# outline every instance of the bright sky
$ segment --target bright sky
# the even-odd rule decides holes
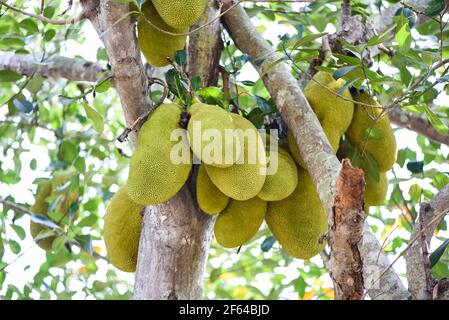
[[[45,176],[44,170],[49,166],[50,160],[47,156],[47,149],[43,146],[37,146],[25,141],[23,147],[30,150],[21,155],[22,166],[21,181],[15,185],[8,185],[0,184],[0,198],[12,193],[18,203],[33,204],[35,189],[32,183],[35,178]],[[7,284],[13,284],[20,289],[28,282],[32,280],[40,265],[45,259],[45,253],[34,244],[28,230],[29,218],[25,217],[20,220],[28,235],[22,246],[24,248],[29,248],[24,255],[8,267],[8,276],[2,290],[0,290],[0,295],[4,294]],[[68,57],[78,55],[95,62],[97,49],[101,46],[96,33],[89,23],[85,23],[83,28],[86,39],[83,45],[71,40],[67,42],[66,47],[62,54]],[[416,142],[416,134],[404,129],[395,131],[399,149],[408,147],[417,152],[419,161],[423,157]],[[295,29],[284,24],[270,23],[265,23],[264,36],[276,44],[278,37],[288,32],[294,35]],[[303,261],[297,260],[292,265],[277,268],[276,272],[281,272],[287,276],[286,281],[290,281],[298,276],[297,268],[304,268]],[[258,80],[258,74],[249,63],[244,66],[238,80]],[[254,284],[263,291],[269,290],[270,286],[269,276],[257,275]],[[108,265],[100,259],[97,263],[99,269],[93,280],[105,281]],[[409,186],[415,183],[424,184],[429,188],[429,181],[420,181],[415,178],[401,184],[402,190],[408,190]],[[399,178],[407,178],[411,175],[408,170],[395,165],[395,170]],[[3,169],[14,168],[10,154],[7,158],[0,158]],[[439,165],[429,165],[426,169],[434,168],[449,173],[449,164]],[[402,259],[393,267],[401,274],[405,274],[405,266]],[[390,237],[391,240],[400,235],[407,237],[406,231],[397,228]],[[119,276],[132,283],[135,276],[118,271]],[[85,284],[74,280],[70,285],[73,290],[80,290]],[[398,211],[390,212],[383,208],[384,217],[391,217],[395,218],[399,216]],[[11,262],[16,256],[7,250],[4,261]],[[37,130],[37,133],[50,140],[55,139],[45,131]],[[37,159],[37,169],[34,171],[30,169],[29,164],[32,159]],[[213,266],[217,266],[223,262],[221,258],[216,258],[209,261]],[[19,241],[16,235],[11,229],[7,228],[7,236]],[[231,266],[240,256],[236,254],[231,254],[231,261],[225,262]],[[442,96],[436,102],[440,104],[445,104],[449,101],[447,96]],[[370,217],[367,219],[371,225],[376,225],[383,227],[377,220]],[[292,299],[297,299],[297,293],[290,292],[283,298]],[[435,239],[432,243],[431,251],[435,249],[441,242]],[[103,241],[98,241],[94,245],[104,248],[101,254],[105,254]],[[333,285],[328,277],[322,286],[329,287]],[[82,264],[73,262],[68,267],[81,268]],[[80,292],[73,298],[84,299],[84,295]],[[449,238],[449,232],[442,232],[440,236]],[[241,279],[231,280],[237,284],[244,284]],[[253,249],[255,255],[260,255],[260,249]],[[448,147],[442,147],[446,156],[449,151]],[[333,32],[333,27],[329,26],[326,31]],[[314,258],[315,262],[320,263],[321,258]],[[381,238],[382,228],[376,235]],[[61,273],[61,270],[53,269],[52,272]],[[272,253],[265,253],[265,257],[269,258]],[[208,298],[214,298],[212,293]],[[5,116],[0,113],[0,118]],[[100,214],[104,214],[104,210]]]

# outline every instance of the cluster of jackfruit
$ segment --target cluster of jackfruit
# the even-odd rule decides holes
[[[189,30],[200,18],[204,11],[207,4],[207,0],[173,0],[169,1],[163,0],[153,0],[145,2],[142,6],[142,10],[137,20],[138,40],[139,46],[149,64],[158,67],[169,65],[167,58],[173,58],[175,52],[184,48]]]
[[[76,202],[79,193],[70,189],[69,181],[75,173],[74,169],[72,168],[64,171],[56,172],[53,179],[46,180],[39,184],[35,199],[35,204],[30,208],[33,214],[42,216],[53,223],[62,227],[68,224],[70,216],[69,209],[72,203]],[[51,250],[53,241],[56,237],[51,235],[52,231],[43,224],[30,220],[30,233],[35,240],[39,247],[45,250]],[[74,220],[77,217],[75,212]]]
[[[396,159],[397,148],[394,134],[388,117],[382,114],[382,108],[376,101],[365,92],[358,92],[352,95],[348,89],[341,91],[346,82],[341,79],[335,80],[331,74],[319,71],[305,88],[304,93],[312,108],[318,118],[329,141],[335,152],[339,149],[342,137],[353,147],[358,149],[357,156],[372,159],[377,163],[378,176],[374,177],[365,170],[365,207],[367,212],[370,206],[382,205],[385,200],[388,186],[387,171],[391,169]],[[304,163],[301,157],[292,133],[289,132],[288,138],[289,146],[298,165],[304,168]],[[344,158],[350,155],[342,153]],[[364,159],[356,159],[362,163]]]

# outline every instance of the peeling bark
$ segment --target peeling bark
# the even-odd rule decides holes
[[[333,226],[330,231],[331,258],[330,263],[332,267],[331,272],[331,277],[334,283],[335,299],[340,300],[359,300],[363,298],[364,292],[364,284],[362,272],[363,266],[358,244],[362,237],[363,223],[365,219],[364,206],[364,191],[365,187],[364,174],[363,170],[357,168],[353,168],[348,160],[344,158],[336,183],[336,192],[333,220]]]

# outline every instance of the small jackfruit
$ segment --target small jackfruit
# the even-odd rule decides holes
[[[169,64],[167,57],[173,58],[175,52],[183,49],[185,45],[187,37],[186,35],[172,35],[159,31],[161,30],[176,34],[184,34],[188,32],[188,28],[172,28],[163,21],[150,1],[147,1],[142,7],[142,14],[139,16],[137,25],[139,46],[148,63],[153,66],[158,67],[165,66]],[[157,29],[148,22],[149,21],[160,30]]]
[[[289,196],[296,189],[298,182],[297,178],[298,178],[297,168],[294,159],[284,150],[279,147],[278,152],[273,151],[273,150],[266,154],[269,162],[267,168],[268,172],[270,168],[272,156],[277,158],[277,169],[273,175],[267,174],[264,185],[261,191],[259,192],[258,197],[266,201],[279,201]]]
[[[350,101],[344,100],[336,95],[341,88],[345,85],[345,81],[342,79],[335,80],[328,72],[319,71],[314,75],[312,80],[307,85],[304,90],[304,94],[322,126],[324,132],[335,152],[338,150],[340,140],[350,125],[354,112],[354,104]],[[305,168],[304,162],[300,156],[299,151],[295,142],[292,133],[289,136],[289,144],[290,150],[298,165]],[[340,95],[352,101],[352,96],[349,89],[345,89]],[[328,88],[323,88],[324,86]]]
[[[39,214],[44,216],[48,216],[48,211],[49,203],[45,200],[52,194],[52,182],[50,181],[46,181],[39,186],[35,199],[35,204],[31,207],[31,211],[34,214]],[[30,220],[30,232],[33,238],[36,239],[42,230],[47,230],[44,225],[39,224],[34,222]],[[36,241],[39,247],[45,250],[52,250],[52,244],[55,238],[54,236],[49,237]]]
[[[236,129],[240,129],[241,136],[240,140],[242,151],[242,155],[236,163],[230,167],[224,168],[219,168],[208,165],[204,165],[210,178],[222,193],[233,199],[242,201],[254,198],[262,190],[266,177],[265,173],[266,167],[266,154],[263,142],[257,129],[251,122],[239,115],[231,113]]]
[[[210,214],[217,214],[221,212],[225,209],[229,202],[230,198],[222,193],[213,183],[208,176],[203,164],[201,164],[198,172],[196,184],[196,191],[197,201],[200,208],[203,212]]]
[[[304,259],[308,259],[314,256],[323,250],[324,244],[319,243],[320,237],[327,231],[328,227],[327,217],[321,203],[312,180],[310,176],[306,170],[298,167],[298,184],[296,189],[288,198],[275,202],[269,202],[267,210],[266,219],[268,226],[285,251],[290,255],[296,258]]]
[[[388,187],[388,180],[386,172],[379,172],[379,181],[375,181],[367,172],[365,175],[366,184],[365,187],[365,206],[374,206],[383,205],[385,201],[387,193]]]
[[[396,140],[388,116],[385,115],[379,118],[382,111],[379,104],[371,97],[367,94],[362,92],[354,95],[354,100],[367,104],[380,107],[376,108],[365,107],[361,105],[356,105],[353,121],[346,133],[348,140],[359,148],[362,152],[366,151],[372,155],[376,161],[380,172],[385,172],[392,168],[396,160],[396,155],[397,149]],[[370,137],[372,132],[379,136],[373,138]]]
[[[235,126],[231,114],[220,107],[201,103],[197,103],[192,105],[189,110],[191,117],[188,124],[189,142],[191,148],[196,157],[206,164],[217,167],[223,168],[232,166],[241,156],[241,149],[239,135],[234,135],[235,131]]]
[[[121,187],[113,197],[107,209],[107,212],[104,218],[104,231],[103,235],[109,261],[117,268],[126,272],[134,272],[136,268],[142,221],[141,211],[145,207],[134,202],[129,198],[126,187]]]
[[[182,110],[181,107],[175,104],[163,104],[158,107],[144,124],[141,129],[138,138],[136,149],[131,159],[127,184],[127,188],[130,198],[137,203],[144,205],[158,205],[164,203],[175,195],[183,186],[188,178],[192,166],[190,153],[185,132],[180,129],[179,124]],[[181,142],[171,141],[172,132],[175,138],[181,138]]]
[[[152,0],[153,3],[157,11],[163,20],[170,26],[174,28],[188,28],[194,25],[200,18],[204,12],[207,4],[209,0],[173,0],[169,1],[165,0]]]
[[[228,248],[239,247],[247,242],[256,234],[260,227],[266,214],[267,204],[268,203],[256,197],[249,200],[243,201],[231,200],[227,208],[221,213],[219,215],[214,227],[214,231],[217,242],[222,246]]]

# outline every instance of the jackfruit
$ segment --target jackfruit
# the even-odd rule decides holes
[[[142,221],[141,210],[145,207],[134,202],[129,198],[126,187],[121,187],[113,197],[108,207],[104,220],[104,231],[103,235],[109,261],[117,268],[126,272],[134,272],[136,268]]]
[[[385,172],[392,168],[396,160],[396,155],[397,149],[396,140],[388,116],[385,115],[378,119],[382,111],[380,108],[373,108],[356,105],[353,121],[346,134],[348,140],[359,148],[363,152],[365,151],[370,153],[376,161],[380,172]],[[374,99],[367,94],[362,92],[355,95],[353,99],[366,104],[380,106]],[[371,132],[379,136],[375,138],[368,138]]]
[[[386,172],[380,172],[379,175],[379,181],[375,181],[367,172],[365,175],[365,179],[366,183],[365,188],[365,206],[374,206],[383,205],[385,201],[387,193],[388,187],[388,180]]]
[[[354,112],[354,104],[350,101],[346,101],[335,94],[345,85],[345,81],[342,79],[335,80],[328,72],[319,71],[314,75],[312,80],[307,85],[304,90],[304,94],[322,126],[323,130],[335,152],[338,150],[340,140],[350,125]],[[298,165],[305,168],[304,162],[300,156],[299,151],[295,142],[292,133],[289,136],[289,144],[290,150]],[[353,100],[349,89],[345,89],[340,95],[348,99]],[[327,89],[331,90],[333,93],[329,92]],[[326,90],[323,86],[327,87]]]
[[[153,66],[158,67],[165,66],[169,64],[167,57],[173,58],[176,51],[184,49],[187,37],[187,35],[172,35],[159,31],[161,30],[177,34],[184,34],[188,32],[188,28],[174,28],[167,25],[161,18],[149,0],[142,7],[142,14],[139,16],[137,25],[139,46],[148,63]],[[157,29],[148,22],[149,21],[160,30]]]
[[[267,204],[268,203],[256,197],[246,201],[231,200],[227,208],[219,215],[214,227],[214,231],[217,242],[222,246],[228,248],[239,247],[247,242],[256,234],[260,227],[266,214]]]
[[[271,154],[277,154],[277,169],[273,175],[267,174],[264,185],[261,191],[259,192],[258,197],[266,201],[279,201],[287,197],[295,191],[298,182],[297,178],[298,176],[296,164],[292,157],[283,149],[279,148],[277,153],[273,150],[267,154],[268,161],[271,160]],[[268,162],[267,170],[270,170],[270,162]]]
[[[266,159],[266,155],[263,143],[258,131],[251,122],[239,115],[231,113],[234,124],[240,133],[240,141],[242,150],[242,155],[236,163],[230,167],[224,168],[219,168],[208,165],[204,165],[210,178],[222,193],[233,199],[241,201],[248,200],[255,197],[262,189],[265,181]]]
[[[31,211],[34,214],[39,214],[48,217],[48,211],[49,203],[45,200],[52,194],[52,184],[51,180],[49,180],[40,185],[37,192],[34,205],[31,207]],[[47,230],[44,225],[39,224],[34,222],[30,220],[30,232],[33,238],[36,239],[42,230]],[[36,241],[39,247],[45,250],[52,250],[52,244],[55,238],[54,236],[49,237]]]
[[[184,131],[180,130],[179,123],[182,110],[181,107],[175,104],[163,104],[158,107],[144,124],[141,129],[138,138],[136,149],[130,161],[129,175],[127,182],[127,188],[130,198],[137,203],[144,205],[156,205],[164,203],[175,195],[183,186],[188,178],[192,166],[190,150],[187,142],[187,138]],[[181,142],[171,141],[171,137],[172,133],[181,138]]]
[[[189,28],[195,24],[200,18],[204,12],[207,4],[209,0],[173,0],[169,1],[165,0],[152,0],[153,3],[157,11],[163,20],[170,26],[174,28]]]
[[[203,212],[210,214],[217,214],[221,212],[225,209],[229,202],[229,197],[223,194],[212,182],[207,174],[206,170],[203,164],[199,167],[196,184],[196,191],[197,201],[200,208]]]
[[[308,259],[314,256],[323,250],[324,244],[319,244],[319,239],[328,230],[328,223],[326,214],[322,206],[314,185],[310,176],[306,170],[298,167],[298,184],[294,192],[288,198],[275,202],[269,202],[267,210],[266,219],[269,228],[286,252],[293,257],[301,259]]]
[[[241,149],[239,135],[233,135],[235,128],[231,114],[220,107],[201,103],[195,103],[188,109],[191,117],[188,124],[189,142],[191,148],[196,157],[206,164],[217,167],[223,168],[232,166],[241,156]]]

